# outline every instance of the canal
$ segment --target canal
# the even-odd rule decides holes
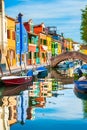
[[[62,70],[52,70],[51,68],[48,74],[44,79],[35,77],[33,83],[32,83],[28,86],[22,86],[18,88],[12,88],[14,89],[9,88],[8,91],[4,89],[3,90],[3,95],[0,96],[0,130],[19,130],[17,129],[24,130],[55,130],[72,130],[74,129],[85,130],[87,126],[87,103],[86,96],[84,99],[84,95],[78,95],[80,94],[74,92],[73,75],[73,70],[71,69],[67,70],[69,71]]]

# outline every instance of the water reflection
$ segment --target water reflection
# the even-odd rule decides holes
[[[18,122],[21,124],[24,124],[27,118],[28,119],[30,120],[35,119],[35,108],[39,107],[40,108],[44,108],[46,105],[46,98],[49,97],[55,96],[55,98],[58,94],[58,81],[57,81],[50,79],[44,79],[36,82],[32,82],[34,83],[28,86],[23,86],[11,87],[6,88],[2,87],[0,89],[1,89],[0,102],[0,122],[2,130],[9,130],[11,125]]]
[[[72,107],[73,109],[74,105],[72,106],[73,101],[76,102],[76,99],[73,98],[75,98],[72,90],[73,90],[69,83],[73,83],[71,82],[72,77],[67,76],[68,80],[67,80],[64,75],[62,76],[61,74],[54,70],[52,70],[48,76],[49,77],[47,77],[43,79],[38,79],[29,85],[27,86],[20,86],[8,88],[1,87],[0,94],[0,124],[1,130],[9,130],[10,128],[16,124],[20,124],[21,125],[26,124],[26,120],[29,121],[34,120],[32,121],[36,120],[37,115],[38,111],[40,116],[41,114],[41,117],[38,117],[43,123],[42,118],[46,118],[46,115],[50,117],[48,118],[52,118],[56,120],[60,120],[62,118],[68,119],[69,118],[73,118],[74,114],[77,115],[76,113],[78,113],[79,109],[74,113]],[[87,106],[86,103],[83,103],[83,110],[86,114]],[[67,81],[68,82],[65,82],[65,78]],[[78,104],[74,104],[77,106],[78,106]],[[56,117],[57,119],[55,119]]]

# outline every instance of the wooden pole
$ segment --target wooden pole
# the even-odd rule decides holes
[[[8,59],[7,55],[6,58],[7,64],[9,69],[10,75],[12,74],[11,71]]]
[[[3,72],[1,66],[0,67],[0,71],[2,76],[3,76]]]
[[[25,61],[24,64],[25,72],[27,72],[26,66],[25,65]]]

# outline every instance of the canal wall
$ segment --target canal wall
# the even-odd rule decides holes
[[[50,68],[50,65],[47,64],[31,65],[25,67],[23,66],[23,67],[17,67],[18,66],[10,67],[10,71],[9,71],[9,68],[7,70],[5,70],[4,71],[2,70],[2,73],[0,69],[0,77],[2,77],[2,76],[7,76],[12,74],[12,75],[19,75],[21,72],[25,72],[32,69],[34,69],[35,70],[37,67],[40,67],[40,66],[45,66],[46,68]],[[11,71],[11,72],[10,72]]]

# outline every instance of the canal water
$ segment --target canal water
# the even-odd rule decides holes
[[[80,94],[74,92],[73,76],[72,72],[74,71],[68,69],[67,74],[65,71],[55,70],[50,70],[50,71],[46,77],[42,79],[43,78],[36,78],[34,79],[33,84],[24,88],[24,86],[19,89],[10,90],[4,95],[0,98],[0,126],[2,126],[0,130],[9,130],[19,130],[17,129],[24,130],[72,130],[77,129],[81,130],[85,130],[87,126],[87,101],[85,97],[84,99],[84,95],[78,95]]]

